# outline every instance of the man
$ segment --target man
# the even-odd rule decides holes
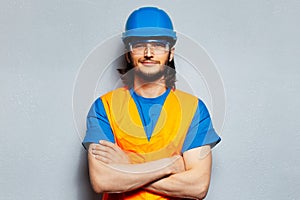
[[[182,198],[203,199],[207,193],[210,181],[212,156],[210,150],[214,146],[221,140],[214,130],[207,108],[201,100],[175,88],[175,79],[174,48],[176,37],[171,20],[163,10],[153,7],[143,7],[133,12],[129,17],[126,24],[126,30],[123,34],[123,41],[127,51],[125,55],[128,66],[124,69],[119,69],[125,86],[112,91],[102,96],[95,101],[90,110],[87,119],[87,131],[83,144],[88,150],[88,156],[90,179],[94,190],[98,193],[104,193],[103,199],[169,199]]]

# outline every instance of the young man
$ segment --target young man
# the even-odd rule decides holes
[[[184,198],[203,199],[207,193],[210,181],[212,156],[210,150],[214,146],[220,141],[220,137],[214,131],[208,111],[203,102],[196,97],[179,90],[175,89],[175,80],[174,47],[176,40],[176,34],[169,16],[162,10],[154,7],[143,7],[133,12],[129,17],[126,24],[126,30],[123,34],[123,41],[128,51],[125,55],[128,67],[119,70],[125,86],[110,92],[97,99],[92,106],[87,117],[87,131],[83,144],[88,150],[88,156],[90,179],[94,190],[99,193],[104,193],[103,199],[163,199]]]

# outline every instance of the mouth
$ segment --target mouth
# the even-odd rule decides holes
[[[149,60],[144,60],[140,61],[141,64],[145,66],[150,66],[158,64],[160,64],[160,62],[159,61]]]

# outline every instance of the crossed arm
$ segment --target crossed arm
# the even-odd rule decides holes
[[[117,145],[107,141],[100,141],[100,144],[91,144],[89,148],[89,152],[88,156],[89,164],[90,177],[92,185],[95,191],[99,193],[104,192],[110,192],[115,193],[128,191],[143,187],[143,188],[152,192],[174,197],[199,199],[203,199],[206,195],[209,187],[211,170],[211,165],[212,159],[209,145],[192,149],[184,152],[183,156],[173,156],[173,157],[145,163],[141,164],[131,164],[125,152],[120,149]]]

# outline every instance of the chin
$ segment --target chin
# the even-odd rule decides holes
[[[134,74],[143,80],[147,82],[151,82],[161,79],[164,75],[164,70],[160,70],[155,72],[149,72],[142,70],[136,70]]]

